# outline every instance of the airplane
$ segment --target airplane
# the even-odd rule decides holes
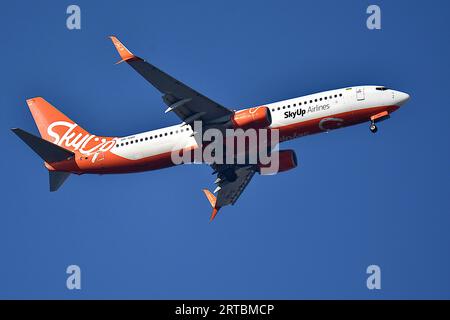
[[[40,138],[19,128],[10,129],[44,160],[44,164],[49,172],[50,191],[57,191],[70,174],[110,174],[140,172],[165,168],[174,166],[171,156],[172,151],[180,146],[184,150],[191,150],[200,147],[193,127],[194,121],[200,121],[205,128],[216,128],[222,130],[228,128],[265,128],[278,131],[281,142],[308,135],[324,132],[365,122],[370,123],[370,132],[377,133],[377,122],[385,120],[408,101],[410,96],[406,93],[383,86],[370,85],[342,88],[303,96],[236,111],[221,105],[184,84],[131,52],[114,36],[109,36],[121,59],[117,64],[125,62],[138,72],[141,76],[162,93],[162,99],[167,106],[166,113],[172,113],[179,117],[182,122],[176,125],[123,137],[107,137],[91,134],[69,118],[40,96],[26,100],[40,134]],[[261,165],[256,164],[246,165],[209,163],[216,175],[216,191],[203,190],[212,208],[211,221],[215,218],[220,208],[235,204],[255,173],[261,173]],[[279,172],[289,171],[297,166],[297,158],[294,150],[279,150]]]

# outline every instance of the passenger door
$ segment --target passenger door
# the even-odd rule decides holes
[[[365,98],[364,87],[359,87],[357,88],[356,89],[356,95],[357,101],[363,101]]]

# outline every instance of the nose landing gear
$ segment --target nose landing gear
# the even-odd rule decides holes
[[[370,130],[372,133],[376,133],[378,130],[377,126],[376,126],[374,121],[372,121],[370,126]]]

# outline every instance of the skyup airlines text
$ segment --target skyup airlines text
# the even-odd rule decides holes
[[[330,105],[328,104],[325,105],[313,106],[308,107],[308,109],[300,109],[302,108],[292,111],[288,111],[284,112],[284,117],[285,119],[289,118],[293,118],[294,119],[298,117],[303,117],[305,114],[310,113],[327,110],[328,109],[330,108]]]

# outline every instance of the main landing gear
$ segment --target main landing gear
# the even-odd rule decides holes
[[[372,121],[370,125],[370,130],[372,133],[376,133],[378,129],[376,125],[375,126],[375,122]]]

